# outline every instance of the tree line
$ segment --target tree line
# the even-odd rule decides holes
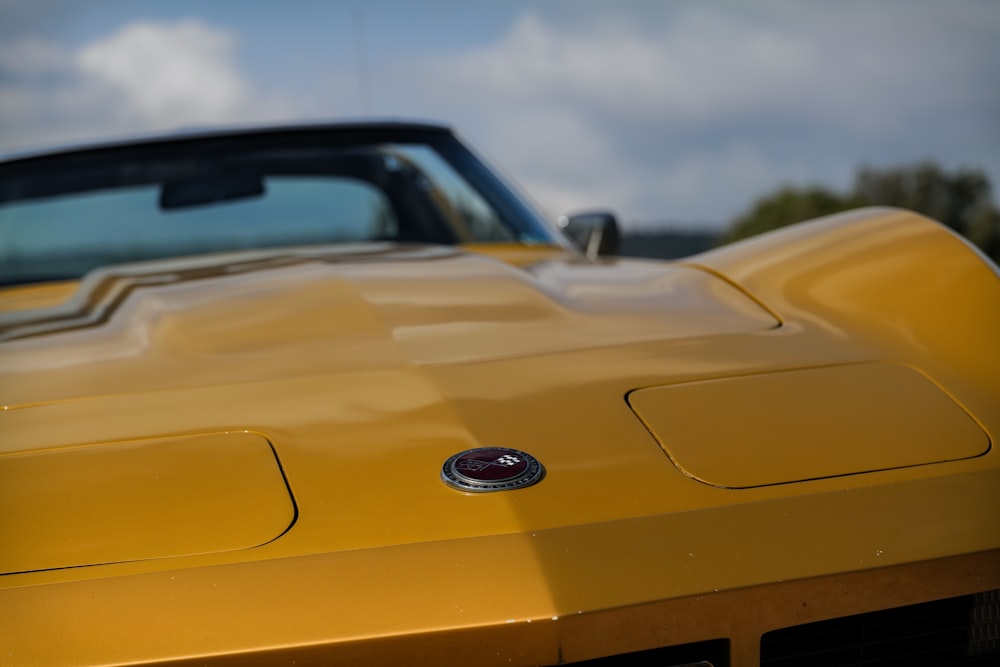
[[[806,220],[864,206],[893,206],[913,210],[941,222],[968,239],[996,262],[1000,262],[1000,212],[993,202],[991,183],[984,172],[974,168],[959,168],[950,172],[930,160],[916,164],[886,168],[862,167],[856,172],[852,188],[844,193],[821,186],[786,186],[760,198],[745,212],[733,220],[722,237],[722,242],[727,243]]]

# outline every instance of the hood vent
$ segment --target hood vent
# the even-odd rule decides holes
[[[190,436],[93,445],[0,455],[0,523],[3,537],[0,549],[0,570],[3,574],[236,550],[261,545],[281,535],[294,521],[295,507],[270,443],[260,435],[241,432]]]
[[[874,363],[807,369],[686,383],[638,390],[629,394],[629,403],[678,468],[695,479],[719,487],[748,488],[965,459],[986,453],[991,445],[986,434],[964,410],[930,380],[912,368],[896,364]]]

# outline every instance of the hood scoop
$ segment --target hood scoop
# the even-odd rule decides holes
[[[629,395],[630,405],[677,467],[690,477],[718,487],[748,488],[848,475],[971,458],[989,451],[989,437],[960,406],[921,373],[900,364],[873,363],[799,370],[695,382],[636,390]],[[715,419],[705,419],[709,406],[714,406]]]
[[[295,506],[270,443],[258,434],[237,432],[103,444],[0,455],[0,573],[4,574],[246,549],[271,541],[287,530],[295,518]]]

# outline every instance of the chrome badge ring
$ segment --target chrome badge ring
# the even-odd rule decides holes
[[[508,490],[527,487],[540,481],[544,475],[544,469],[540,462],[531,455],[519,450],[501,447],[484,447],[464,451],[452,456],[445,461],[441,471],[441,479],[447,485],[460,491],[473,492],[486,492]]]

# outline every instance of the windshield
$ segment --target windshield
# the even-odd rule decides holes
[[[21,173],[5,171],[0,182],[0,284],[75,279],[96,268],[119,263],[249,249],[340,243],[407,242],[446,244],[492,242],[517,243],[550,243],[548,233],[461,144],[450,137],[437,145],[412,142],[386,142],[325,146],[295,142],[258,146],[246,141],[189,143],[168,151],[137,145],[109,152],[73,154],[72,159],[49,158]]]

